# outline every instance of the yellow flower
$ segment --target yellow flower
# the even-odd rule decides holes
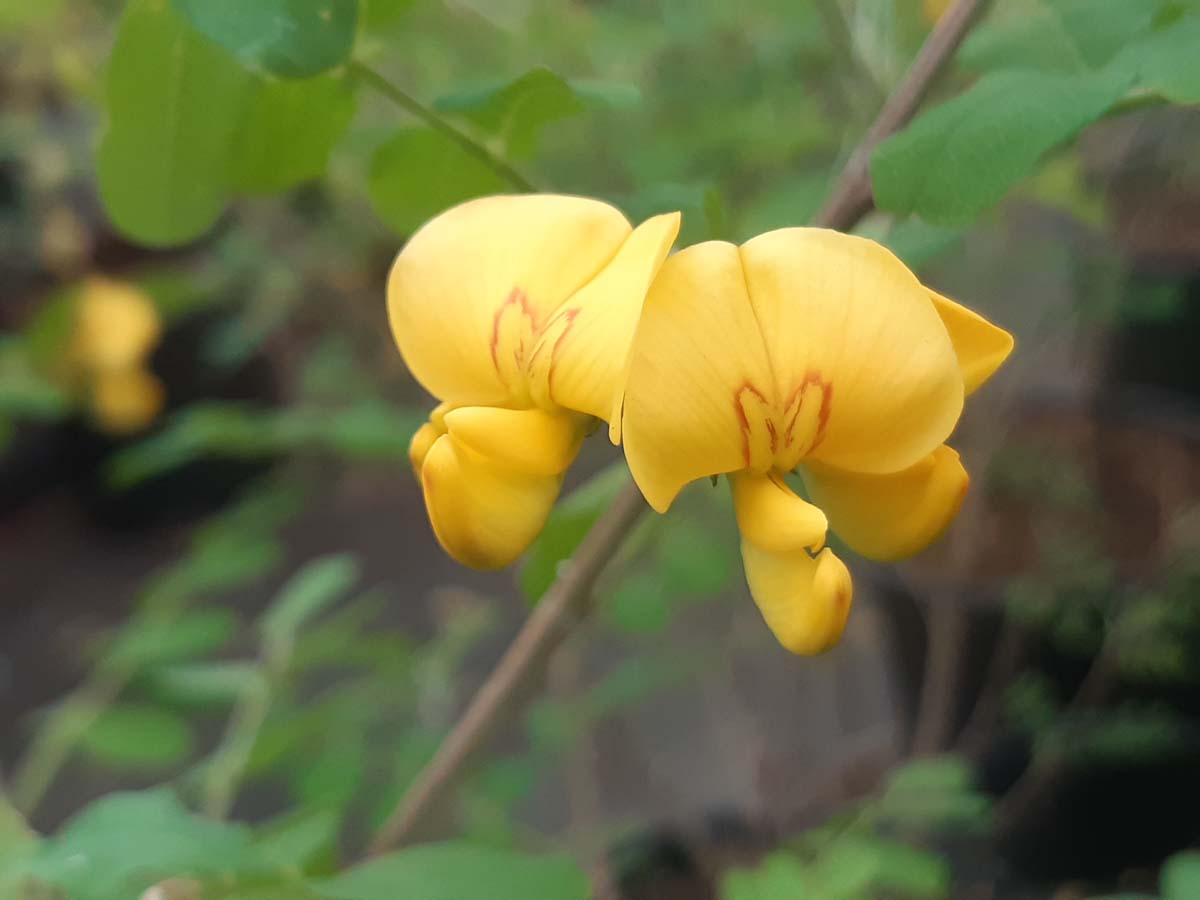
[[[91,416],[99,428],[112,434],[127,434],[141,430],[157,416],[165,402],[165,391],[159,379],[149,371],[147,364],[150,355],[161,339],[161,320],[153,301],[139,289],[131,285],[94,276],[85,282],[75,306],[75,320],[67,355],[67,365],[70,378],[87,399]]]
[[[923,16],[926,22],[931,26],[936,24],[949,8],[951,0],[923,0],[922,7]]]
[[[626,457],[634,477],[651,506],[664,513],[685,484],[695,479],[729,472],[749,587],[766,621],[783,645],[797,653],[819,653],[838,641],[853,597],[849,571],[824,543],[828,526],[863,556],[889,561],[918,551],[938,537],[956,513],[969,481],[957,454],[944,445],[960,417],[964,399],[999,367],[1013,347],[1012,337],[974,313],[928,289],[890,252],[870,240],[821,229],[795,228],[762,234],[740,247],[715,241],[687,248],[665,262],[647,297],[633,349],[621,423]],[[811,503],[794,493],[783,477],[793,471],[801,476]]]
[[[619,402],[630,344],[646,291],[678,233],[678,213],[653,217],[635,230],[618,210],[597,200],[555,195],[491,196],[463,204],[435,217],[413,236],[394,263],[388,282],[388,314],[399,350],[417,381],[442,402],[413,439],[409,455],[422,484],[430,520],[441,545],[460,562],[478,568],[499,568],[515,560],[539,533],[558,494],[565,472],[595,418],[610,421]]]

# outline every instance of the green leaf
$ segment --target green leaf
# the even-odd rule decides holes
[[[348,458],[372,460],[407,460],[408,448],[413,435],[424,421],[425,416],[413,410],[397,409],[389,405],[367,400],[327,418],[320,438],[332,450]]]
[[[663,582],[668,594],[709,595],[721,591],[730,583],[736,569],[735,550],[725,536],[700,520],[676,516],[665,522],[660,540],[657,545]]]
[[[135,770],[167,768],[184,760],[192,749],[192,734],[187,722],[178,715],[153,706],[126,704],[117,704],[106,709],[84,734],[81,743],[81,748],[92,757],[110,766]]]
[[[889,778],[889,789],[921,793],[932,792],[960,791],[973,788],[974,780],[970,765],[964,758],[948,755],[934,758],[916,760],[905,765],[895,771]]]
[[[872,156],[871,169],[875,197],[881,208],[899,215],[914,213],[935,224],[964,224],[1001,199],[1008,190],[1031,171],[1046,152],[1074,136],[1084,126],[1102,116],[1122,95],[1130,79],[1121,73],[1098,75],[1058,75],[1029,72],[1001,72],[987,75],[966,92],[918,117],[908,128],[881,144]]]
[[[353,82],[341,75],[332,74],[299,81],[263,80],[251,100],[237,142],[233,157],[232,184],[237,190],[249,193],[278,192],[324,174],[331,149],[347,128],[355,110]]]
[[[62,388],[43,377],[33,366],[19,339],[6,339],[0,342],[0,414],[18,419],[55,420],[63,416],[71,409],[70,398]]]
[[[210,607],[193,610],[169,619],[151,619],[132,622],[117,638],[108,656],[115,664],[135,670],[164,663],[171,663],[203,656],[217,651],[224,647],[237,628],[237,618],[230,610],[218,607]]]
[[[352,554],[338,554],[318,558],[308,563],[287,582],[263,615],[261,625],[265,642],[289,641],[307,621],[346,594],[359,578],[359,564]]]
[[[951,874],[947,863],[933,852],[867,834],[850,832],[838,839],[818,860],[822,890],[813,892],[817,896],[850,897],[867,891],[918,899],[939,900],[950,895]]]
[[[627,469],[623,462],[617,462],[599,472],[557,504],[550,516],[546,526],[526,555],[525,562],[520,574],[520,583],[523,591],[532,602],[538,600],[555,580],[559,564],[573,554],[596,520],[630,482]]]
[[[370,31],[385,29],[391,26],[410,8],[414,5],[415,0],[364,0],[364,8],[362,14],[365,28]]]
[[[887,788],[876,804],[881,819],[907,826],[944,827],[977,827],[985,825],[991,804],[988,797],[975,789],[972,772],[967,762],[955,755],[924,760],[918,760],[904,766],[892,775]]]
[[[537,67],[510,81],[462,91],[439,98],[435,105],[438,110],[463,116],[485,131],[502,136],[509,155],[524,158],[534,151],[539,133],[547,124],[585,111],[589,105],[630,106],[641,98],[636,86],[595,81],[569,82],[546,67]]]
[[[261,688],[262,676],[256,663],[222,660],[218,661],[177,664],[156,670],[150,680],[149,688],[155,698],[164,703],[183,706],[230,706],[249,691]]]
[[[672,607],[663,583],[657,572],[637,572],[623,579],[602,602],[600,608],[603,620],[623,632],[634,635],[658,634],[669,624]]]
[[[303,78],[312,76],[344,63],[352,51],[358,15],[358,0],[173,0],[175,5],[199,31],[249,65],[281,77]]]
[[[732,869],[722,879],[720,895],[721,900],[786,900],[812,895],[809,889],[813,882],[807,867],[799,860],[789,853],[778,851],[766,856],[754,869]]]
[[[252,77],[230,56],[198,35],[166,0],[131,0],[123,17],[110,62],[107,83],[108,126],[98,150],[97,175],[101,197],[116,226],[129,237],[149,245],[179,244],[200,236],[215,223],[225,206],[235,135],[252,88]]]
[[[508,188],[507,182],[487,165],[450,137],[428,128],[415,127],[401,130],[378,148],[372,160],[368,181],[369,192],[374,208],[382,220],[402,236],[410,235],[423,223],[445,208],[475,197],[502,192]]]
[[[448,842],[417,846],[355,867],[318,885],[318,892],[337,900],[392,900],[411,897],[423,900],[472,900],[485,897],[489,900],[586,900],[590,895],[588,880],[575,863],[566,857],[522,855],[462,842]]]
[[[1185,851],[1170,857],[1163,867],[1161,875],[1161,889],[1165,900],[1192,900],[1200,896],[1200,851]]]
[[[1181,19],[1169,27],[1127,47],[1110,65],[1113,70],[1131,75],[1140,88],[1175,103],[1184,104],[1200,103],[1200,64],[1197,60],[1197,49],[1200,45],[1200,15],[1192,14]]]
[[[22,816],[10,803],[6,795],[0,789],[0,896],[24,898],[29,894],[21,892],[21,886],[26,879],[23,874],[30,860],[37,851],[39,838]]]
[[[985,23],[976,29],[960,50],[959,59],[965,66],[980,71],[1007,69],[1029,69],[1067,73],[1079,73],[1102,66],[1116,53],[1151,26],[1157,12],[1157,4],[1150,2],[1131,3],[1126,0],[1039,0],[1034,9]]]
[[[70,820],[60,833],[46,842],[28,868],[33,876],[64,889],[73,900],[130,900],[150,886],[167,877],[218,878],[252,873],[261,868],[250,850],[251,834],[246,826],[210,821],[189,814],[169,789],[161,788],[149,791],[116,793],[100,798]]]
[[[260,854],[272,863],[286,869],[303,870],[321,856],[332,851],[336,843],[340,819],[334,812],[327,810],[313,811],[303,811],[268,824],[259,830],[255,843]]]
[[[293,793],[304,808],[342,812],[364,782],[366,739],[365,734],[354,735],[343,732],[338,734],[337,739],[314,755],[309,751],[291,773],[290,784]]]

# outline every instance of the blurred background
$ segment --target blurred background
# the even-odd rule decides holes
[[[542,189],[601,196],[637,219],[682,209],[681,245],[806,222],[945,7],[916,0],[661,0],[376,0],[327,8],[349,28],[275,61],[229,24],[235,4],[155,0],[0,0],[0,897],[127,898],[174,874],[208,875],[200,833],[253,848],[292,879],[291,897],[400,897],[325,881],[358,856],[595,518],[626,482],[618,450],[589,439],[545,535],[514,570],[481,575],[455,566],[433,540],[406,445],[433,403],[408,376],[388,332],[383,298],[388,264],[418,224],[466,197],[512,189],[496,159]],[[1200,13],[1191,2],[1012,0],[988,13],[934,89],[931,106],[995,85],[972,102],[977,156],[923,157],[916,171],[954,196],[884,202],[857,229],[889,245],[927,282],[1017,335],[1017,353],[969,405],[954,441],[973,476],[970,497],[948,536],[917,559],[892,567],[850,559],[857,599],[844,640],[819,659],[791,657],[766,629],[743,583],[727,486],[693,485],[669,516],[644,518],[598,586],[595,606],[421,835],[491,848],[506,860],[567,859],[588,878],[532,879],[517,897],[758,899],[1199,897],[1200,687],[1200,115]],[[1037,79],[1100,78],[1140,39],[1190,48],[1169,89],[1128,93],[1063,128],[1059,109],[1013,111],[999,102],[1051,104]],[[967,118],[925,120],[941,149],[974,127]],[[103,862],[84,877],[64,863],[74,852]]]

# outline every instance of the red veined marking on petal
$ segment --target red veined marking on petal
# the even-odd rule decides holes
[[[833,392],[833,385],[824,380],[819,370],[811,369],[806,372],[802,381],[789,398],[785,408],[797,404],[786,429],[786,443],[790,446],[794,438],[794,428],[803,404],[804,396],[808,387],[815,384],[821,391],[821,401],[817,419],[817,428],[811,444],[806,452],[812,452],[823,440],[831,411]]]
[[[527,295],[518,287],[514,287],[504,301],[498,306],[494,315],[492,332],[490,342],[490,351],[494,366],[499,374],[503,377],[498,358],[501,324],[504,313],[511,307],[518,307],[523,315],[528,318],[534,331],[537,332],[537,321],[536,312],[530,308]],[[519,367],[524,351],[523,337],[514,353],[514,357]]]
[[[742,395],[747,392],[751,393],[765,405],[766,399],[762,392],[753,385],[750,381],[746,380],[735,390],[733,398],[734,409],[739,421],[740,430],[742,434],[743,454],[745,465],[749,468],[751,459],[750,438],[750,423],[742,401]]]
[[[766,426],[769,436],[771,452],[775,454],[777,450],[778,438],[777,430],[774,422],[772,418],[767,418],[766,422]]]

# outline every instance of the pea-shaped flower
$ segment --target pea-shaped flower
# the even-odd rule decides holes
[[[672,245],[679,227],[678,213],[653,217],[635,230],[618,210],[597,200],[557,195],[494,196],[464,203],[434,218],[416,233],[395,260],[388,282],[388,310],[394,337],[411,372],[428,391],[442,401],[413,439],[409,455],[423,487],[428,514],[439,542],[458,561],[477,568],[498,568],[516,560],[541,530],[560,489],[564,473],[596,419],[610,421],[618,407],[630,346],[647,289]]]
[[[821,229],[795,228],[762,234],[740,247],[718,241],[693,246],[667,259],[647,297],[632,354],[622,417],[617,424],[632,474],[651,506],[664,513],[684,485],[697,478],[729,473],[748,584],[765,620],[784,646],[796,653],[819,653],[838,641],[849,611],[853,588],[847,567],[824,544],[829,526],[854,550],[872,559],[893,560],[917,552],[939,536],[957,512],[969,482],[957,453],[944,444],[960,417],[965,396],[980,386],[1001,364],[1014,346],[1011,336],[974,313],[927,288],[890,252],[870,240]],[[787,473],[799,474],[811,502],[797,495],[784,480]]]

